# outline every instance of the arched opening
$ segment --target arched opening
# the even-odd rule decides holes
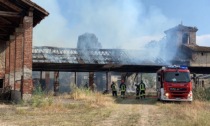
[[[188,33],[184,33],[182,39],[182,43],[185,44],[189,44],[189,34]]]

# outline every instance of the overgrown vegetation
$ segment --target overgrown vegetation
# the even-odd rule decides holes
[[[70,96],[69,98],[76,100],[81,100],[85,102],[87,104],[91,106],[97,107],[101,107],[111,105],[114,103],[114,99],[106,96],[104,95],[100,92],[94,91],[96,92],[91,91],[90,89],[84,88],[78,88],[77,86],[73,85],[71,85],[71,89],[73,89],[71,93],[70,92]]]
[[[109,106],[113,105],[114,101],[114,99],[110,97],[105,96],[99,92],[94,92],[89,89],[85,88],[79,88],[72,84],[71,87],[72,90],[70,94],[60,94],[60,96],[56,97],[53,96],[53,93],[47,93],[43,91],[42,92],[41,86],[37,86],[34,90],[31,99],[22,102],[21,105],[24,106],[35,107],[42,108],[53,107],[68,108],[74,107],[74,105],[72,104],[68,105],[73,101],[82,103],[84,106],[88,107],[92,108],[91,107],[95,108],[96,107],[102,107]],[[68,101],[70,102],[67,102]]]
[[[209,101],[210,99],[210,88],[205,89],[200,87],[199,87],[193,90],[193,98],[196,100],[205,101]]]
[[[158,116],[158,120],[162,120],[158,123],[161,123],[162,126],[169,126],[167,125],[174,126],[206,126],[210,125],[210,119],[209,121],[210,115],[210,114],[209,110],[210,106],[209,102],[195,100],[192,104],[185,103],[173,103],[163,104],[159,104],[159,110],[156,114],[158,113],[161,116]]]
[[[164,103],[157,102],[155,98],[148,98],[144,100],[135,99],[135,94],[131,94],[125,99],[117,98],[113,98],[110,94],[104,95],[98,92],[94,92],[88,89],[84,88],[79,88],[72,84],[72,90],[70,94],[62,94],[58,96],[53,96],[53,93],[44,93],[39,86],[34,92],[32,98],[28,101],[23,102],[23,104],[19,105],[8,105],[0,104],[0,124],[7,125],[19,125],[23,126],[34,125],[47,125],[82,126],[86,125],[89,126],[98,125],[102,126],[113,125],[134,125],[158,125],[165,126],[167,125],[174,126],[178,125],[183,126],[189,126],[193,125],[200,126],[205,126],[210,125],[210,112],[209,95],[210,97],[209,89],[204,90],[202,89],[197,89],[194,93],[194,101],[190,104],[186,102],[180,102]]]
[[[25,106],[38,107],[47,107],[52,105],[53,103],[53,96],[49,94],[47,94],[43,91],[42,90],[40,85],[37,85],[34,90],[32,95],[31,99],[30,99],[26,101],[22,101],[21,105]]]

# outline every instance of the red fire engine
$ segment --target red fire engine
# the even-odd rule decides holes
[[[190,72],[187,67],[181,66],[170,66],[166,67],[162,67],[160,70],[157,71],[157,84],[156,82],[157,94],[158,100],[165,101],[190,101],[190,103],[193,99],[192,92],[192,84],[190,74]]]

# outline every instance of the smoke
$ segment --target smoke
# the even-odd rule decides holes
[[[57,46],[58,42],[60,47],[64,47],[75,48],[77,45],[77,40],[78,36],[87,32],[90,33],[94,33],[99,39],[104,48],[108,49],[109,48],[137,49],[141,48],[148,42],[152,40],[158,40],[163,37],[163,31],[175,25],[174,21],[169,19],[162,13],[160,9],[154,6],[151,6],[147,9],[142,1],[136,0],[83,0],[63,0],[58,2],[58,0],[32,0],[47,10],[51,14],[47,18],[43,20],[40,25],[36,26],[34,33],[34,46]]]
[[[84,49],[82,50],[87,49],[100,49],[102,48],[101,43],[98,42],[98,38],[94,35],[96,34],[88,33],[84,33],[86,34],[83,34],[78,37],[77,48],[80,49]]]
[[[94,63],[92,59],[93,56],[91,52],[92,51],[88,51],[91,49],[97,51],[102,48],[101,43],[98,42],[98,38],[94,35],[96,34],[88,33],[86,33],[81,35],[78,37],[77,48],[79,49],[78,51],[80,52],[78,52],[82,59],[86,59],[84,60],[87,61],[90,63]],[[101,56],[100,58],[102,58]]]

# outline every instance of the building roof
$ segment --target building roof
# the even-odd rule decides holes
[[[195,45],[191,45],[187,44],[189,45],[183,45],[185,46],[191,50],[197,52],[210,52],[210,47],[202,46]]]
[[[180,24],[179,25],[169,29],[163,32],[165,33],[177,31],[181,31],[190,32],[197,32],[198,28],[197,30],[197,27],[184,26],[185,25]]]
[[[0,0],[0,41],[6,41],[8,40],[10,35],[14,35],[12,34],[16,31],[14,30],[19,27],[22,22],[22,21],[25,16],[29,16],[29,12],[30,10],[33,11],[33,25],[34,27],[43,19],[50,14],[46,11],[46,10],[39,6],[35,3],[30,0]]]

